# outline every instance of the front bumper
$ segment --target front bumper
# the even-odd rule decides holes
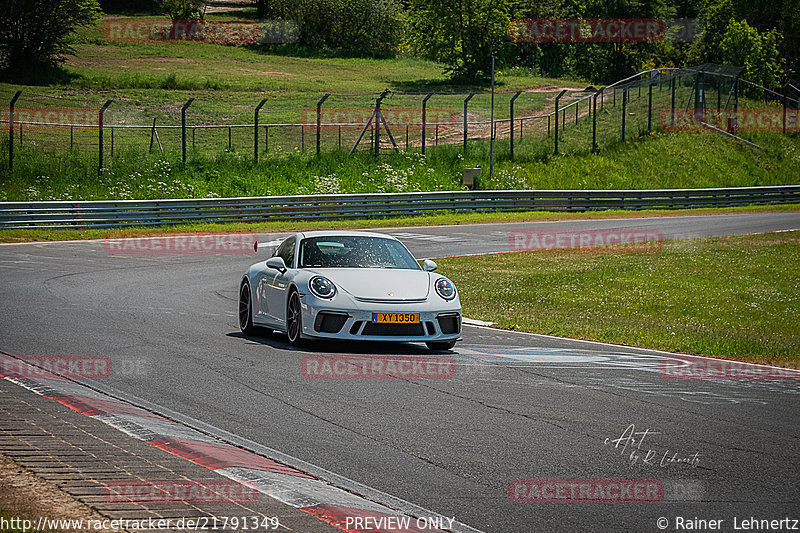
[[[424,342],[461,340],[461,306],[450,302],[441,302],[434,306],[430,302],[418,303],[395,303],[387,304],[359,302],[359,306],[336,306],[308,295],[301,296],[303,336],[309,338],[325,338],[347,340],[383,341],[404,342]],[[375,312],[420,313],[420,324],[373,324],[372,317]]]

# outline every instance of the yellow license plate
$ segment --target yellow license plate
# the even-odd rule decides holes
[[[420,323],[419,313],[373,313],[372,318],[372,323]]]

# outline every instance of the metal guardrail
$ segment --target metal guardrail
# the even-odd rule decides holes
[[[725,207],[758,204],[800,203],[800,185],[754,187],[687,189],[615,190],[522,190],[352,194],[203,199],[0,202],[0,229],[65,228],[73,229],[114,228],[172,225],[193,222],[255,222],[271,220],[325,220],[411,216],[424,214],[470,212],[575,211],[614,209],[636,210],[649,209],[681,209],[699,207]]]

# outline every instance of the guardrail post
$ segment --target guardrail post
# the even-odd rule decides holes
[[[510,157],[513,161],[514,155],[514,103],[516,99],[520,96],[522,91],[518,91],[510,100]],[[520,120],[520,131],[522,128]]]
[[[647,132],[649,133],[651,132],[652,112],[652,82],[648,86],[648,113]]]
[[[554,114],[555,118],[555,134],[554,151],[554,155],[558,155],[558,148],[559,134],[558,121],[559,101],[563,95],[568,91],[566,89],[561,91],[555,99],[555,110]],[[549,125],[549,119],[548,121],[548,127]],[[549,126],[548,131],[549,133]]]
[[[22,91],[20,90],[15,93],[10,102],[9,107],[9,160],[8,167],[9,171],[13,171],[13,159],[14,137],[14,110],[15,104],[18,99],[21,95]]]
[[[426,110],[427,102],[435,93],[428,93],[425,97],[422,102],[422,142],[421,146],[422,154],[425,155],[426,143]]]
[[[104,139],[103,135],[104,125],[104,114],[106,110],[111,104],[114,100],[107,100],[101,108],[99,112],[98,129],[99,153],[98,174],[101,174],[103,170],[103,165],[104,147],[103,143]]]
[[[321,121],[321,107],[324,102],[331,94],[327,93],[317,102],[316,117],[316,153],[319,157],[320,153],[320,149]]]
[[[259,142],[258,137],[259,119],[259,115],[260,109],[266,104],[267,99],[263,99],[254,110],[254,162],[258,164],[259,154]]]
[[[463,147],[466,152],[467,147],[468,131],[468,119],[467,115],[468,109],[468,103],[475,94],[474,92],[468,95],[465,99],[463,105]]]
[[[624,88],[622,95],[622,120],[621,139],[623,143],[625,140],[626,112],[627,92],[627,88]]]
[[[187,157],[186,152],[186,111],[191,104],[194,100],[194,98],[189,98],[186,103],[182,106],[181,111],[181,117],[182,139],[182,160],[183,164],[186,164]]]

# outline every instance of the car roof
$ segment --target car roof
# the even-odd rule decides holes
[[[313,231],[301,232],[297,234],[302,238],[313,237],[338,236],[352,236],[373,237],[384,238],[394,240],[399,240],[394,237],[384,233],[360,231],[334,230],[315,230]]]

